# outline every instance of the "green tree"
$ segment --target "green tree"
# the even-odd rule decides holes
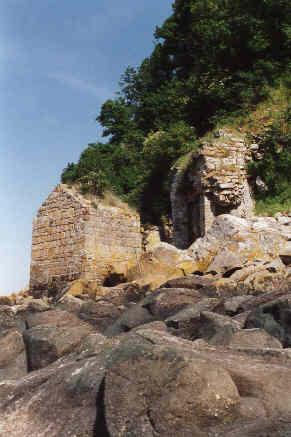
[[[169,213],[169,198],[166,184],[173,162],[189,150],[197,147],[197,137],[214,127],[217,121],[236,113],[246,111],[266,96],[268,86],[290,73],[291,33],[291,1],[286,0],[175,0],[172,15],[155,31],[156,45],[151,55],[144,60],[138,68],[127,68],[121,78],[119,91],[114,99],[107,100],[103,105],[97,119],[103,128],[103,136],[108,138],[108,144],[91,144],[82,153],[77,164],[69,163],[62,173],[62,182],[79,182],[99,191],[105,182],[118,194],[139,208],[149,219],[157,222],[160,215]],[[281,169],[288,157],[281,155],[280,168],[274,164],[274,175]],[[266,141],[266,157],[269,152]]]
[[[85,175],[80,178],[79,181],[81,184],[81,190],[84,194],[88,192],[98,196],[102,196],[105,190],[108,186],[108,182],[104,173],[101,169],[96,170],[98,171],[90,171]]]

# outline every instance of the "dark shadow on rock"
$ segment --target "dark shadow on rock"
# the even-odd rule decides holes
[[[29,351],[28,344],[25,340],[25,337],[24,332],[29,329],[27,321],[26,320],[24,321],[25,325],[25,331],[23,331],[23,338],[25,350],[27,366],[27,373],[31,373],[29,372],[33,371],[31,360],[31,357]]]
[[[96,437],[110,437],[110,435],[107,428],[105,416],[104,394],[105,386],[105,378],[103,378],[102,382],[101,382],[99,390],[96,401],[96,408],[97,410],[96,419],[93,432],[94,432],[93,436]]]
[[[291,341],[288,311],[291,308],[285,307],[286,304],[280,302],[280,304],[276,303],[270,303],[263,305],[250,313],[246,320],[244,328],[250,329],[251,328],[261,328],[268,332],[271,335],[276,338],[282,343],[283,347],[290,347]]]
[[[232,276],[231,275],[235,272],[242,269],[240,268],[242,267],[233,267],[232,269],[228,270],[224,273],[223,273],[222,277],[224,278],[228,278]]]
[[[122,283],[126,283],[127,281],[126,277],[122,274],[115,273],[111,273],[104,279],[103,284],[103,286],[106,287],[113,287],[118,285]]]

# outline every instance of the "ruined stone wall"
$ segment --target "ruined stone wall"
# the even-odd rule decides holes
[[[75,199],[71,192],[60,186],[57,186],[40,208],[33,225],[30,278],[30,289],[46,287],[52,280],[56,278],[63,281],[76,279],[82,275],[82,267],[85,244],[85,235],[84,233],[85,223],[88,219],[88,207]]]
[[[63,185],[58,185],[40,208],[33,225],[30,278],[30,289],[44,289],[54,282],[61,283],[81,278],[102,282],[108,272],[126,273],[126,269],[136,261],[136,257],[140,255],[141,247],[140,221],[138,215],[125,211],[120,208],[103,205],[99,202],[93,207],[91,202],[76,192]]]
[[[134,215],[127,211],[124,211],[118,208],[106,206],[99,203],[96,209],[92,207],[90,209],[89,219],[86,225],[85,234],[85,244],[86,260],[84,268],[85,277],[89,280],[101,280],[109,274],[114,272],[126,275],[127,270],[134,266],[141,254],[141,244],[140,221],[138,215]]]
[[[253,203],[250,187],[247,180],[246,159],[248,152],[243,137],[224,131],[219,131],[217,137],[203,143],[199,156],[195,155],[187,173],[182,178],[178,168],[173,179],[171,194],[172,211],[174,232],[174,243],[178,248],[185,249],[196,239],[204,235],[206,231],[210,228],[215,217],[224,213],[232,214],[241,217],[248,217],[252,215]]]

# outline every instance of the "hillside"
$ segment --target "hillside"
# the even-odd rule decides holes
[[[260,162],[250,166],[250,175],[263,177],[269,189],[264,195],[258,193],[258,210],[270,209],[274,211],[290,208],[290,176],[288,169],[290,162],[290,90],[291,8],[289,0],[259,0],[256,4],[251,0],[176,0],[173,5],[173,13],[155,33],[156,45],[151,55],[136,69],[128,67],[121,78],[119,91],[115,99],[106,100],[96,120],[103,126],[103,136],[109,138],[107,143],[91,143],[82,153],[78,163],[69,163],[62,173],[62,183],[80,183],[83,191],[93,191],[99,195],[109,188],[141,212],[143,221],[159,224],[161,217],[170,215],[169,187],[169,172],[173,163],[185,153],[199,148],[201,138],[215,130],[217,126],[237,126],[246,133],[251,142],[258,142],[264,157]]]

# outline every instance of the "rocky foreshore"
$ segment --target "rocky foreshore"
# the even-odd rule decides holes
[[[287,437],[291,432],[291,217],[243,219],[228,215],[220,215],[206,235],[192,244],[188,250],[181,251],[165,243],[154,244],[139,265],[144,278],[119,285],[94,289],[76,283],[54,296],[48,289],[39,300],[28,293],[12,298],[1,298],[0,310],[0,436],[25,437],[140,437],[191,437]]]

